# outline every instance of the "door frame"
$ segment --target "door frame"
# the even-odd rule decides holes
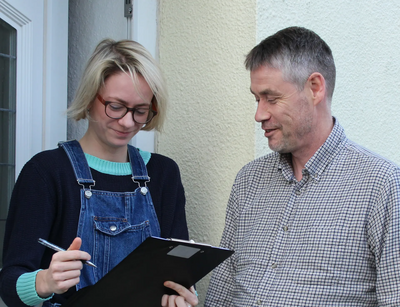
[[[157,33],[158,29],[157,25],[158,9],[158,0],[133,0],[133,11],[132,22],[127,26],[132,28],[131,29],[128,34],[128,38],[136,41],[143,45],[158,62],[158,56]],[[132,145],[146,151],[153,152],[157,151],[156,144],[156,135],[153,129],[150,131],[139,131],[139,133],[135,135],[131,142]]]

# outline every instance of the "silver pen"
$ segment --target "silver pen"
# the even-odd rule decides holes
[[[41,244],[45,246],[58,252],[59,251],[64,251],[66,250],[62,248],[45,240],[39,237],[38,242]],[[97,266],[91,262],[89,261],[81,260],[83,264],[84,264],[97,268]]]

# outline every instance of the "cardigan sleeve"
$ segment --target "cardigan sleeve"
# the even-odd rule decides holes
[[[150,160],[147,165],[148,172],[151,179],[148,185],[160,225],[161,231],[161,236],[165,238],[175,238],[187,240],[189,237],[186,218],[185,207],[185,201],[186,203],[184,188],[182,184],[179,167],[175,161],[167,157],[157,154],[152,154]]]
[[[69,161],[63,150],[59,148],[54,150],[44,151],[34,156],[23,168],[15,184],[11,198],[5,232],[3,255],[3,265],[0,275],[0,294],[6,304],[13,307],[26,306],[21,300],[17,292],[17,280],[22,274],[48,268],[54,252],[37,243],[39,238],[44,238],[60,246],[67,247],[75,238],[80,209],[79,194],[79,187],[76,183],[75,177]],[[74,290],[67,293],[56,296],[68,297]]]
[[[36,291],[36,279],[37,273],[41,270],[35,270],[37,271],[22,274],[18,279],[16,287],[17,287],[17,293],[20,298],[26,305],[30,306],[34,306],[52,298],[52,295],[46,298],[39,297]]]
[[[37,243],[38,237],[48,237],[51,229],[51,222],[55,213],[55,204],[54,190],[40,167],[35,161],[31,160],[24,167],[19,176],[14,188],[11,199],[4,240],[3,261],[3,267],[0,274],[0,293],[5,303],[9,306],[26,306],[19,298],[16,288],[17,280],[22,274],[35,271],[40,268],[45,249]]]

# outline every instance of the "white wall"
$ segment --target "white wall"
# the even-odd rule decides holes
[[[337,71],[337,82],[332,104],[333,114],[344,127],[348,137],[362,145],[400,164],[400,143],[397,136],[400,132],[400,57],[399,53],[400,43],[400,2],[391,0],[355,1],[320,1],[316,0],[298,1],[283,1],[279,0],[265,1],[259,0],[257,12],[257,43],[282,28],[295,25],[309,28],[321,36],[331,48],[335,59]],[[256,156],[260,156],[267,152],[267,143],[257,124]]]
[[[110,38],[118,40],[127,38],[127,22],[124,16],[124,2],[117,0],[101,0],[91,1],[69,0],[69,57],[68,66],[68,104],[72,101],[80,81],[82,73],[87,61],[97,44],[104,38]],[[80,139],[86,131],[87,126],[87,122],[83,120],[76,122],[73,120],[68,120],[68,139]]]

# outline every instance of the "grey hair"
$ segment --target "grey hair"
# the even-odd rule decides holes
[[[336,71],[335,65],[331,49],[315,32],[301,27],[290,27],[279,31],[263,40],[248,53],[245,60],[245,68],[252,71],[263,65],[266,65],[281,71],[285,80],[296,85],[297,89],[302,91],[307,80],[312,73],[317,72],[324,76],[326,83],[328,101],[331,101],[335,87]]]

